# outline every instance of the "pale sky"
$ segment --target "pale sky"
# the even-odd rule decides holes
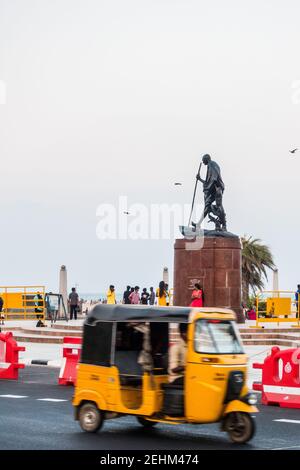
[[[77,282],[81,292],[103,292],[111,282],[121,292],[127,283],[143,286],[157,285],[161,279],[163,266],[173,267],[173,240],[101,241],[96,236],[97,219],[96,210],[100,203],[117,203],[119,195],[127,195],[130,203],[190,203],[200,157],[207,152],[220,164],[225,185],[224,201],[229,230],[239,235],[248,234],[260,238],[272,248],[279,271],[280,288],[293,289],[300,282],[298,241],[300,225],[298,212],[300,159],[300,68],[299,54],[300,34],[300,5],[298,0],[277,1],[199,0],[0,0],[0,81],[6,85],[6,104],[0,104],[0,143],[1,285],[22,284],[45,284],[49,290],[57,290],[60,264],[67,265],[70,287]],[[299,147],[299,153],[289,154],[293,147]],[[181,181],[183,186],[175,188],[174,181]],[[201,203],[203,195],[200,189],[197,197]]]

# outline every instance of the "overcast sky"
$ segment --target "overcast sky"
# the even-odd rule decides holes
[[[239,235],[248,234],[260,238],[272,248],[279,271],[280,288],[293,289],[300,282],[299,261],[299,197],[300,151],[292,156],[288,150],[300,146],[300,68],[299,54],[300,34],[300,5],[298,0],[205,1],[197,0],[0,0],[0,82],[6,86],[6,102],[0,105],[0,200],[1,230],[0,234],[1,284],[46,284],[48,289],[57,290],[60,264],[67,264],[70,288],[77,281],[80,292],[102,292],[112,282],[120,292],[126,284],[155,285],[161,280],[163,266],[173,267],[173,240],[99,240],[96,235],[98,205],[105,203],[117,204],[119,195],[128,196],[129,203],[190,203],[200,157],[207,152],[220,164],[226,188],[224,198],[229,230]],[[174,187],[174,181],[181,181],[184,186]]]

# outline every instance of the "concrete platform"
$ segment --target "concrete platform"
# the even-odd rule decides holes
[[[18,326],[15,321],[13,326],[11,326],[8,321],[4,326],[0,326],[3,332],[12,331],[16,341],[21,342],[42,343],[46,343],[61,344],[65,336],[77,337],[82,335],[82,321],[77,325],[60,324],[51,325],[44,327],[35,327],[36,321],[33,322],[29,320],[30,321],[20,321]]]

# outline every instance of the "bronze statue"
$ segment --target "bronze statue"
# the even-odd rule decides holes
[[[223,206],[223,194],[225,187],[221,175],[220,167],[216,162],[212,161],[210,155],[206,154],[202,157],[202,162],[199,167],[196,177],[196,184],[195,186],[189,223],[188,227],[181,226],[180,229],[182,234],[186,237],[192,237],[199,234],[201,231],[201,225],[204,219],[208,216],[209,222],[215,223],[215,229],[212,231],[204,231],[206,235],[212,234],[216,232],[231,235],[227,232],[226,219],[226,215]],[[204,200],[204,211],[198,223],[191,223],[191,217],[193,211],[198,180],[203,184]],[[207,166],[206,179],[201,178],[200,174],[202,163]]]
[[[205,181],[200,177],[200,169],[196,176],[196,180],[203,182],[204,202],[205,205],[203,215],[200,223],[208,216],[211,222],[215,222],[215,230],[220,231],[226,231],[226,215],[222,204],[223,194],[225,187],[221,175],[220,167],[216,162],[212,161],[210,155],[206,154],[202,159],[203,164],[207,166],[207,172]],[[215,219],[211,214],[216,215]]]

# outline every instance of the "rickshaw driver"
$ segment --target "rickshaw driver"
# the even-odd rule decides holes
[[[184,373],[186,364],[187,344],[187,323],[179,323],[180,340],[173,345],[170,349],[169,383],[179,385],[184,385]]]

